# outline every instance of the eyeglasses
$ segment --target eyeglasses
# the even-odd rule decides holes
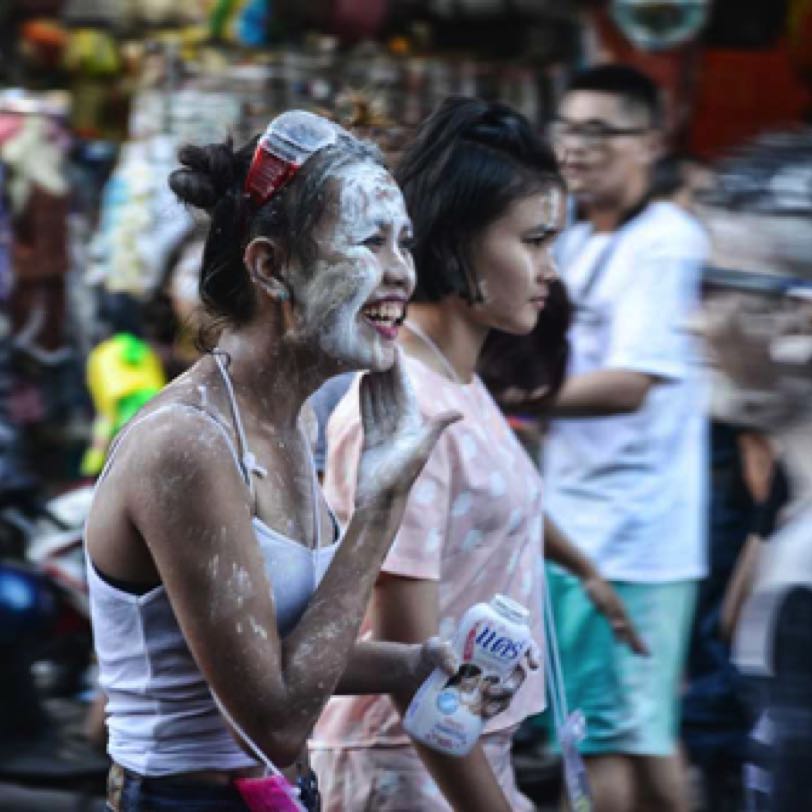
[[[608,124],[595,121],[582,124],[574,124],[563,119],[555,119],[549,127],[549,137],[552,143],[561,144],[567,139],[578,138],[586,148],[599,148],[604,145],[607,140],[618,137],[642,135],[649,131],[649,127],[622,128],[614,127]]]

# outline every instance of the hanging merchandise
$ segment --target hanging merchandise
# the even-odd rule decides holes
[[[63,63],[69,75],[72,101],[70,116],[72,130],[81,137],[119,139],[124,136],[124,125],[126,121],[126,95],[119,77],[123,77],[123,66],[118,43],[110,29],[77,27],[69,31]]]
[[[137,30],[143,26],[158,27],[199,23],[205,19],[211,0],[185,0],[181,4],[174,0],[102,0],[67,0],[62,16],[66,23],[75,27],[81,26],[123,31],[128,30]]]
[[[272,7],[271,0],[249,0],[239,15],[236,26],[237,41],[247,46],[254,47],[260,47],[268,44],[270,24],[272,16]]]
[[[21,50],[25,55],[30,67],[49,72],[57,70],[62,60],[64,51],[67,41],[67,31],[55,21],[47,19],[34,19],[26,22],[20,27],[20,36]]]
[[[156,27],[162,26],[186,25],[202,22],[207,12],[207,7],[211,4],[206,0],[185,0],[181,4],[174,0],[127,0],[128,10],[131,21],[137,24],[145,24]]]
[[[165,385],[166,380],[160,360],[147,343],[128,333],[119,333],[98,345],[89,355],[87,365],[87,382],[96,412],[92,433],[92,442],[82,459],[81,472],[83,476],[94,476],[101,472],[109,445],[115,435],[126,422]]]
[[[117,43],[110,33],[100,29],[90,28],[81,28],[70,31],[64,59],[65,67],[72,72],[80,72],[89,76],[106,76],[115,75],[121,67]]]
[[[127,6],[128,0],[105,0],[101,2],[97,0],[65,0],[61,15],[67,26],[74,27],[112,28],[124,26],[127,20]]]
[[[212,40],[235,40],[240,19],[247,6],[254,5],[253,0],[214,0],[209,15],[209,27]]]
[[[7,191],[15,213],[20,213],[25,209],[33,187],[37,187],[54,196],[60,197],[66,194],[67,186],[63,166],[64,153],[66,144],[63,133],[51,119],[43,115],[34,114],[20,114],[20,125],[14,135],[0,143],[0,156],[10,169]]]
[[[635,45],[644,50],[655,51],[669,49],[683,44],[696,38],[707,23],[710,7],[710,0],[613,0],[612,15],[615,22],[626,37]]]
[[[226,136],[236,131],[240,123],[241,107],[241,97],[235,92],[203,90],[189,86],[173,92],[160,88],[149,88],[139,91],[132,100],[130,112],[129,135],[132,140],[150,139],[163,133],[168,134],[177,143],[212,143],[223,140]]]
[[[102,285],[108,293],[126,293],[140,299],[155,288],[171,253],[192,229],[193,221],[186,209],[179,204],[166,183],[166,178],[175,165],[175,141],[167,136],[155,136],[145,140],[128,142],[122,146],[118,163],[103,192],[99,228],[91,247],[91,267],[89,271],[89,282]]]
[[[68,139],[59,119],[48,113],[50,102],[30,97],[20,97],[12,104],[21,123],[18,129],[0,145],[0,158],[6,165],[5,196],[10,205],[12,224],[11,258],[15,284],[12,305],[15,325],[19,326],[35,306],[44,307],[48,316],[44,330],[45,344],[57,347],[61,342],[61,328],[63,312],[63,279],[68,267],[67,246],[67,231],[68,191],[64,165]]]

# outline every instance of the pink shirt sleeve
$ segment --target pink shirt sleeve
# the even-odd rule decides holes
[[[440,438],[423,470],[414,483],[409,495],[402,523],[381,570],[389,574],[436,581],[440,581],[442,556],[451,504],[450,488],[449,439],[450,431],[446,430]],[[333,413],[328,425],[328,454],[324,484],[326,497],[341,523],[346,525],[352,510],[356,480],[356,471],[363,437],[358,405],[358,388],[355,384]]]

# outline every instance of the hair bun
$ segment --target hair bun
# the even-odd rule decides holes
[[[231,191],[236,179],[235,155],[230,140],[225,143],[213,144],[202,147],[188,145],[181,148],[177,154],[182,167],[170,173],[169,184],[179,199],[201,209],[210,210],[226,195]]]

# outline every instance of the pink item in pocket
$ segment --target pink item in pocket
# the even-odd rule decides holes
[[[280,774],[258,778],[244,778],[236,779],[234,783],[242,798],[251,812],[308,812],[296,796],[297,790]]]

